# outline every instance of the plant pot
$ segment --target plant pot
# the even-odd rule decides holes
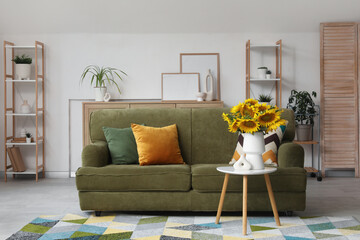
[[[267,79],[271,79],[271,74],[266,74],[265,78]]]
[[[31,136],[30,138],[26,138],[26,143],[31,143]]]
[[[265,151],[265,147],[264,136],[262,132],[257,132],[253,134],[247,133],[242,134],[244,135],[243,150],[245,154],[246,152],[246,160],[250,163],[252,167],[251,169],[254,170],[260,170],[264,169],[264,164],[263,160],[262,155]]]
[[[270,102],[258,102],[259,104],[263,104],[266,103],[264,104],[270,105]]]
[[[258,78],[261,79],[265,79],[266,74],[267,70],[268,69],[258,69]]]
[[[94,87],[95,99],[95,101],[104,101],[104,97],[106,93],[107,89],[106,87]]]
[[[19,80],[28,80],[30,79],[31,71],[31,64],[15,64],[15,68],[16,78]]]
[[[298,142],[299,141],[311,141],[312,139],[312,125],[308,124],[299,124],[296,128],[296,132]]]

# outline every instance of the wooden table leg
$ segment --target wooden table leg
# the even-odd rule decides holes
[[[244,175],[243,178],[243,208],[242,212],[243,216],[242,220],[243,222],[243,235],[246,235],[247,233],[247,185],[248,179],[247,175]]]
[[[277,226],[281,226],[278,213],[274,196],[272,189],[271,182],[268,174],[264,174],[266,184],[268,193],[270,200],[274,216]]]
[[[225,178],[224,179],[222,191],[218,207],[218,209],[215,223],[218,224],[219,224],[219,222],[223,206],[224,200],[226,193],[227,186],[228,184],[229,174],[225,174]]]

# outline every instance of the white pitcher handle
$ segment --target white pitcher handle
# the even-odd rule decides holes
[[[111,96],[109,92],[107,92],[106,94],[105,92],[104,98],[103,98],[105,102],[109,102],[109,101],[111,98]]]

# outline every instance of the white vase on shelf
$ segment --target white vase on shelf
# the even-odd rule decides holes
[[[28,114],[31,113],[31,106],[29,105],[27,100],[24,100],[23,104],[20,106],[20,112],[24,114]]]
[[[15,68],[16,78],[19,80],[28,80],[30,79],[31,71],[31,64],[15,64]]]

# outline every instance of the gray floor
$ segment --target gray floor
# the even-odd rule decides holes
[[[75,185],[75,179],[40,179],[38,183],[28,179],[11,179],[6,183],[0,181],[0,239],[5,239],[25,225],[33,219],[43,214],[48,215],[53,215],[69,213],[76,213],[80,212],[77,193]],[[307,209],[303,212],[295,212],[295,215],[306,216],[353,216],[360,220],[360,179],[350,178],[326,178],[322,182],[318,182],[314,179],[308,178],[307,203]]]

